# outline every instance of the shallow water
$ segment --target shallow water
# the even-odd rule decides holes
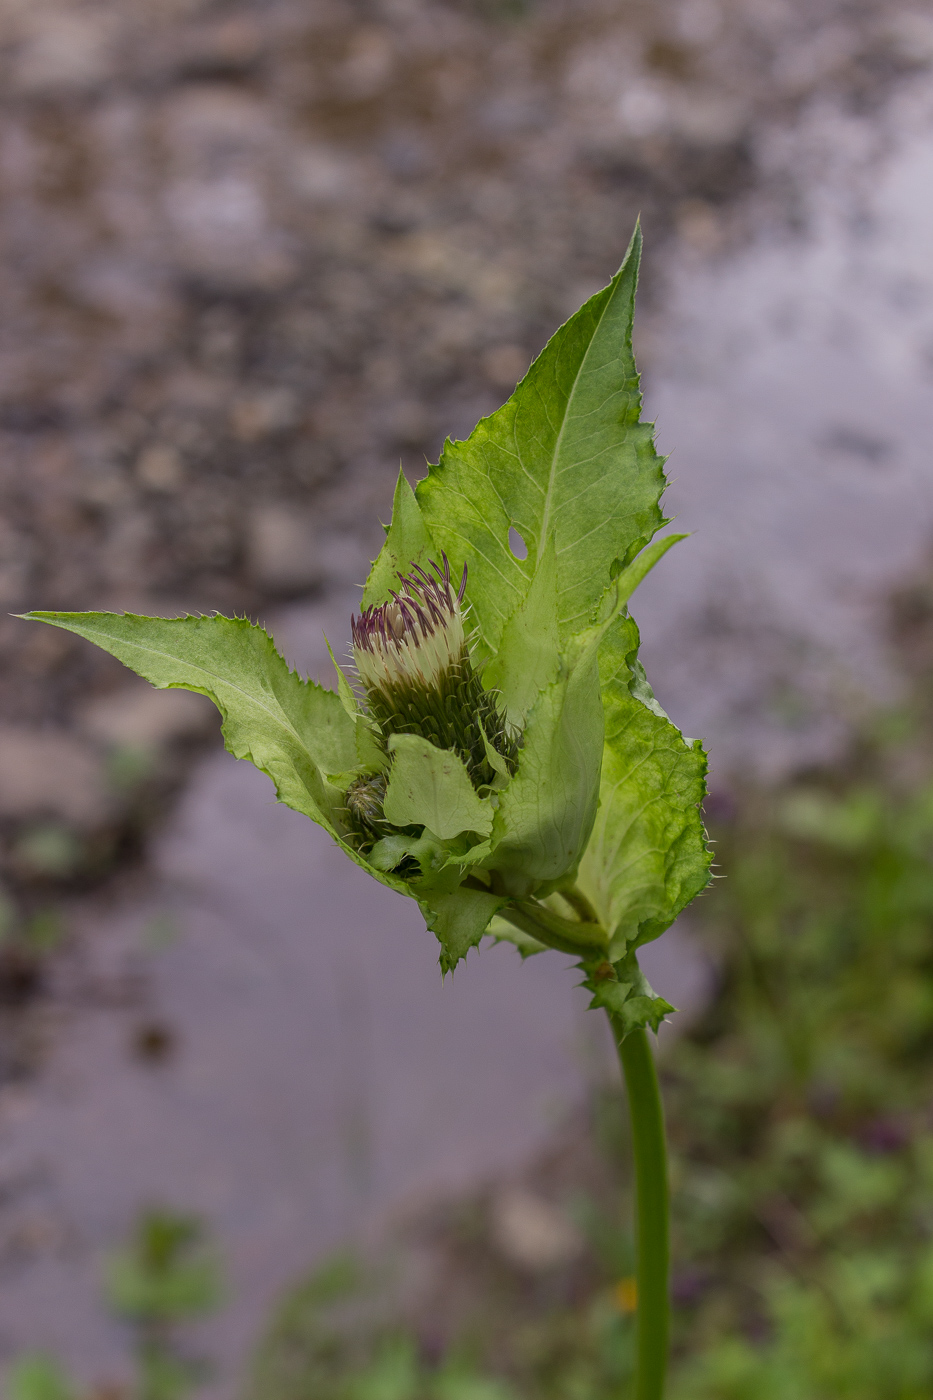
[[[645,633],[645,660],[660,696],[687,731],[707,736],[715,775],[737,765],[774,773],[828,751],[844,734],[843,718],[867,700],[894,695],[878,605],[886,591],[925,563],[933,535],[933,90],[926,77],[903,89],[882,112],[859,117],[817,108],[803,121],[782,157],[803,181],[805,234],[766,235],[725,259],[682,261],[671,269],[662,323],[651,342],[646,402],[658,423],[660,448],[670,453],[668,511],[693,537],[673,551],[640,592],[635,608]]]
[[[98,987],[145,981],[147,1014],[171,1029],[179,1048],[160,1065],[147,1065],[126,1052],[141,1009],[131,1002],[60,1015],[46,1072],[34,1084],[5,1090],[0,1125],[0,1191],[6,1182],[0,1340],[7,1355],[29,1344],[60,1351],[86,1377],[122,1371],[125,1339],[98,1306],[99,1264],[141,1203],[154,1200],[202,1213],[216,1233],[229,1270],[230,1305],[201,1335],[221,1366],[210,1395],[225,1398],[277,1291],[319,1255],[402,1205],[521,1164],[607,1056],[605,1040],[589,1026],[565,960],[554,954],[522,966],[509,949],[486,951],[441,985],[433,945],[412,905],[371,883],[302,818],[274,805],[268,780],[219,752],[204,760],[153,856],[151,882],[124,905],[83,911]],[[919,81],[899,91],[881,116],[858,118],[815,108],[781,157],[807,173],[804,233],[761,237],[727,259],[685,253],[670,269],[666,299],[644,336],[648,401],[671,459],[670,513],[695,533],[645,585],[637,605],[648,666],[662,700],[689,732],[709,734],[716,780],[736,763],[776,772],[839,741],[839,697],[883,694],[888,683],[876,622],[879,593],[923,557],[933,523],[931,362],[933,358],[933,98]],[[353,599],[337,595],[320,606],[291,608],[274,625],[289,658],[314,673],[322,667],[321,624],[337,639]],[[644,958],[657,989],[682,1006],[701,1000],[706,974],[684,931],[673,931]],[[178,937],[154,951],[151,921],[169,912]]]

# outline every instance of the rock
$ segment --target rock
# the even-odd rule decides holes
[[[111,73],[114,36],[114,17],[102,10],[96,13],[85,10],[80,14],[53,12],[36,15],[16,57],[13,85],[17,91],[32,96],[45,96],[92,91],[106,82]]]
[[[506,344],[492,347],[484,354],[482,362],[484,374],[491,384],[498,389],[511,391],[528,369],[530,358],[527,352],[518,345]]]
[[[78,723],[82,732],[108,748],[156,749],[177,740],[195,736],[209,728],[217,713],[213,704],[205,696],[179,689],[159,690],[147,683],[132,683],[111,694],[94,699],[79,712]]]
[[[163,493],[173,493],[181,487],[184,481],[184,466],[177,449],[168,444],[154,443],[143,449],[136,461],[134,474],[141,485],[151,490]]]
[[[570,1263],[582,1249],[582,1239],[561,1211],[541,1197],[524,1188],[514,1186],[503,1189],[493,1201],[492,1222],[495,1243],[510,1263],[533,1272],[545,1271]]]
[[[683,241],[693,250],[702,255],[709,255],[717,251],[723,242],[724,234],[720,219],[715,208],[707,201],[696,199],[690,199],[682,202],[676,211],[677,231]]]
[[[666,86],[651,78],[641,78],[628,82],[616,104],[615,116],[620,128],[628,136],[641,139],[657,135],[668,129],[671,116],[671,96]]]
[[[394,405],[389,416],[389,427],[394,440],[401,445],[415,447],[424,442],[431,433],[433,422],[430,412],[424,404],[414,399],[403,399]]]
[[[323,576],[327,579],[330,588],[341,588],[361,585],[370,572],[372,551],[364,540],[357,535],[345,531],[331,530],[319,543],[317,552]]]
[[[322,579],[322,568],[316,545],[316,532],[310,517],[298,509],[283,503],[263,507],[256,511],[249,524],[248,555],[250,572],[257,583],[269,590],[283,592],[303,591],[318,585]]]
[[[363,26],[353,35],[347,55],[335,75],[342,94],[351,99],[362,100],[373,97],[384,90],[390,80],[395,60],[395,50],[390,33],[375,26]]]
[[[228,17],[194,30],[187,36],[175,34],[175,44],[181,36],[176,55],[177,70],[192,78],[234,79],[250,72],[262,57],[265,47],[263,27],[256,17],[240,15]]]
[[[234,402],[231,415],[234,434],[240,441],[248,443],[285,431],[295,426],[299,417],[299,405],[296,395],[286,387],[272,387],[241,396]]]
[[[333,150],[322,144],[309,144],[296,150],[288,172],[289,178],[296,193],[312,202],[327,204],[358,193],[362,177],[358,168],[359,160],[348,153]]]
[[[105,821],[111,811],[111,797],[106,783],[102,759],[85,742],[61,731],[48,731],[9,725],[0,726],[0,816],[21,820],[37,817],[55,817],[79,827],[93,827]]]
[[[220,280],[224,285],[278,287],[294,275],[289,243],[276,220],[269,178],[275,163],[273,126],[267,106],[228,83],[201,83],[164,102],[161,129],[166,155],[167,172],[161,202],[170,235],[169,253],[187,275]]]
[[[8,522],[0,516],[0,606],[14,603],[22,596],[29,579],[31,568],[31,550],[29,540]]]
[[[933,61],[933,15],[911,10],[907,10],[890,17],[887,22],[888,37],[896,53],[906,61],[912,63],[925,64]]]

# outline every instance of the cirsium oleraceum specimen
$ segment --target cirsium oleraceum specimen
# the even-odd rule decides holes
[[[577,956],[596,1003],[609,1008],[623,1032],[657,1022],[669,1009],[639,973],[634,949],[661,932],[708,881],[709,855],[699,815],[706,763],[699,744],[685,740],[656,703],[638,659],[638,632],[626,606],[635,586],[679,535],[651,540],[664,523],[659,503],[666,482],[649,423],[644,423],[630,339],[639,248],[637,235],[618,274],[555,334],[502,409],[480,422],[466,442],[450,442],[415,491],[400,477],[386,542],[370,573],[353,631],[354,677],[338,671],[335,691],[291,673],[266,632],[243,619],[214,616],[165,619],[102,613],[36,613],[32,617],[74,631],[107,649],[159,687],[181,686],[209,695],[223,713],[226,746],[270,775],[280,800],[321,824],[359,866],[417,902],[440,943],[442,968],[450,969],[486,936],[513,941],[524,956],[550,946]],[[522,558],[509,545],[515,531],[526,545]]]

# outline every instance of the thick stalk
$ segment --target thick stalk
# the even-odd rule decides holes
[[[608,937],[601,924],[584,922],[578,919],[567,919],[533,899],[515,899],[501,910],[501,916],[523,931],[549,946],[577,957],[599,960],[604,959],[608,944]]]
[[[667,1361],[669,1324],[668,1272],[669,1264],[669,1204],[666,1151],[663,1110],[654,1058],[645,1029],[639,1029],[624,1035],[621,1023],[610,1015],[626,1086],[631,1120],[636,1182],[637,1336],[637,1363],[636,1400],[662,1400]]]

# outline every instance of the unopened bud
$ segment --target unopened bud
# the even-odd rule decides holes
[[[377,840],[390,833],[392,829],[384,818],[383,809],[387,783],[383,773],[368,773],[354,780],[347,789],[345,813],[347,827],[355,840],[354,844],[362,851],[369,850]]]
[[[456,751],[463,760],[476,787],[493,784],[496,773],[487,753],[487,742],[504,760],[510,772],[517,763],[518,739],[506,726],[493,692],[485,691],[472,663],[462,608],[467,573],[465,566],[459,588],[452,587],[448,559],[443,555],[443,569],[431,562],[432,574],[413,564],[409,575],[399,575],[401,589],[382,605],[367,609],[352,621],[353,653],[358,675],[366,693],[368,707],[385,740],[392,734],[418,734],[440,748]]]

